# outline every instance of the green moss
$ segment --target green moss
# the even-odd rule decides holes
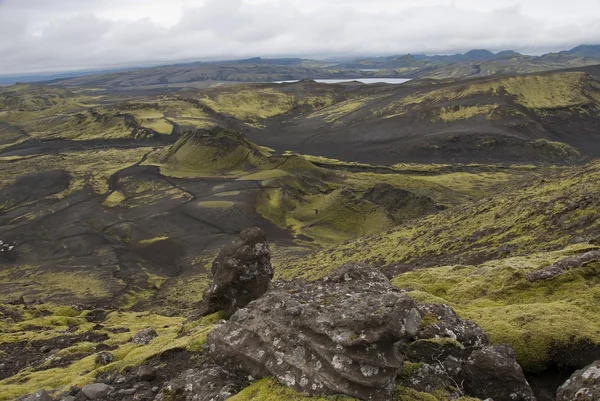
[[[230,401],[279,401],[283,400],[290,401],[349,401],[355,400],[353,398],[341,396],[331,396],[325,397],[311,396],[296,392],[286,387],[281,385],[275,380],[271,378],[265,378],[251,385],[239,393],[228,399]]]
[[[120,371],[131,366],[138,366],[147,360],[168,350],[179,348],[194,352],[201,350],[210,331],[222,315],[218,314],[210,315],[191,325],[183,326],[184,319],[179,317],[167,317],[150,313],[114,312],[109,314],[103,324],[105,328],[96,332],[108,334],[109,338],[105,343],[117,348],[111,351],[115,360],[107,366],[99,366],[95,364],[96,354],[83,357],[64,367],[35,371],[30,368],[25,368],[16,375],[0,381],[0,400],[12,400],[23,394],[32,393],[40,389],[67,389],[73,385],[81,386],[94,380],[96,375],[107,370]],[[46,304],[38,308],[43,308],[44,314],[51,313],[51,315],[35,317],[36,313],[42,313],[42,309],[24,309],[24,321],[7,326],[5,322],[0,327],[0,342],[5,342],[46,340],[64,334],[64,330],[73,325],[79,326],[77,333],[89,332],[94,324],[86,321],[81,317],[65,317],[74,314],[63,307],[56,307]],[[75,357],[85,355],[93,350],[96,344],[83,342],[57,352],[56,357]],[[153,327],[159,335],[147,345],[139,345],[130,342],[132,335],[145,327]],[[114,334],[106,329],[129,327],[130,332]],[[43,332],[30,327],[44,327]]]
[[[426,329],[439,323],[439,321],[435,315],[431,313],[427,312],[422,318],[421,325],[421,329]]]
[[[239,90],[231,92],[222,92],[213,97],[205,97],[200,101],[216,111],[230,115],[240,120],[250,122],[254,122],[274,116],[286,113],[294,107],[294,98],[291,96],[272,89],[257,89]]]
[[[468,119],[478,116],[482,115],[489,119],[498,106],[496,105],[478,105],[476,106],[460,106],[452,108],[448,107],[442,107],[439,111],[439,119],[446,122],[451,122]]]
[[[288,176],[289,174],[288,172],[278,169],[271,170],[265,170],[260,172],[247,175],[238,178],[238,180],[249,181],[261,181]]]
[[[433,395],[428,393],[422,393],[410,388],[401,386],[397,386],[394,393],[394,401],[441,401]]]
[[[126,199],[124,195],[120,192],[119,191],[115,191],[106,197],[106,199],[102,202],[103,206],[111,208],[114,207],[118,206]]]
[[[402,366],[398,374],[398,380],[400,381],[405,380],[413,376],[416,372],[419,369],[425,364],[423,363],[417,363],[405,361]]]
[[[147,239],[146,239],[139,241],[139,244],[142,245],[147,245],[166,240],[170,237],[164,236],[157,236],[159,237],[155,237]]]
[[[450,304],[464,317],[474,321],[484,329],[493,343],[508,343],[515,348],[519,363],[528,371],[543,370],[550,361],[552,349],[582,342],[600,343],[600,318],[594,311],[600,295],[600,263],[593,263],[567,272],[553,279],[531,283],[525,279],[526,273],[546,266],[572,252],[572,247],[559,252],[535,254],[528,257],[521,257],[489,262],[477,267],[445,267],[425,269],[406,273],[392,280],[395,286],[414,289],[409,294],[419,301],[433,301],[422,294],[430,294],[435,297],[435,301]]]
[[[227,201],[202,201],[204,202],[199,202],[198,205],[204,208],[213,209],[227,209],[232,207],[236,204],[235,203]]]

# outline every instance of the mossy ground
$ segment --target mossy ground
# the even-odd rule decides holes
[[[292,401],[352,401],[358,399],[344,396],[312,396],[295,392],[281,385],[271,378],[266,378],[251,385],[227,400],[233,401],[277,401],[281,400]],[[392,401],[448,401],[448,393],[444,391],[439,391],[432,394],[419,392],[406,387],[398,386],[393,395]],[[468,397],[461,397],[455,401],[480,401],[479,399]]]
[[[600,194],[597,183],[600,178],[600,162],[596,161],[582,167],[575,167],[560,171],[550,172],[543,178],[531,176],[529,184],[521,187],[510,187],[502,193],[473,202],[468,202],[376,235],[320,252],[296,262],[296,272],[306,277],[322,276],[335,267],[350,261],[361,261],[382,266],[407,265],[423,265],[476,264],[502,256],[523,255],[546,250],[560,249],[578,241],[586,241],[598,235],[598,206],[600,202]]]
[[[109,314],[101,329],[93,332],[99,334],[105,334],[109,337],[103,344],[117,347],[111,351],[115,360],[108,365],[100,366],[95,363],[96,351],[89,355],[96,344],[86,343],[79,343],[59,351],[50,359],[80,354],[85,356],[80,359],[76,359],[66,367],[39,370],[29,367],[22,370],[16,375],[0,381],[0,400],[11,401],[21,395],[34,392],[42,388],[50,390],[59,389],[66,389],[74,385],[80,386],[94,381],[97,374],[107,371],[121,371],[128,367],[138,366],[153,357],[172,349],[184,349],[190,352],[199,352],[215,322],[221,318],[220,314],[211,315],[191,325],[183,325],[184,319],[180,317],[167,317],[146,312],[137,313],[117,311]],[[7,319],[0,323],[0,344],[40,341],[51,341],[53,337],[64,336],[68,327],[77,327],[73,335],[89,332],[95,324],[87,322],[84,317],[89,311],[75,311],[68,307],[45,304],[34,307],[4,306],[3,312],[8,308],[22,316],[18,322]],[[139,345],[130,342],[131,337],[138,331],[147,327],[153,327],[159,335],[147,345]],[[129,328],[130,332],[115,334],[109,330],[115,328]]]
[[[552,362],[552,350],[586,342],[600,344],[600,318],[595,310],[600,296],[600,263],[594,263],[568,271],[552,279],[530,283],[525,277],[527,273],[543,268],[569,255],[589,250],[595,247],[581,244],[560,251],[536,253],[526,256],[490,261],[478,266],[453,266],[422,269],[402,274],[393,280],[394,285],[411,290],[409,294],[419,301],[450,304],[463,316],[475,322],[482,327],[494,343],[507,343],[515,348],[519,362],[527,371],[538,371],[547,368]]]

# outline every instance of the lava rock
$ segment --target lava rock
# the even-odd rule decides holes
[[[423,318],[431,321],[422,328],[419,334],[418,338],[422,339],[441,338],[448,338],[456,340],[465,347],[481,347],[488,344],[488,338],[484,331],[474,323],[460,318],[452,308],[447,305],[441,304],[424,304],[419,306],[419,310]]]
[[[366,400],[390,400],[398,370],[402,366],[403,358],[398,352],[395,342],[408,340],[414,332],[407,333],[405,323],[418,306],[412,299],[393,286],[382,273],[365,265],[351,264],[343,267],[323,280],[312,283],[292,282],[273,290],[234,314],[229,321],[211,332],[208,338],[209,352],[218,362],[230,364],[232,369],[241,366],[244,373],[255,377],[274,376],[283,384],[298,391],[313,394],[345,394]]]
[[[88,384],[82,387],[81,391],[87,398],[91,400],[95,400],[107,397],[109,393],[114,389],[107,384],[99,383],[94,383],[92,384]]]
[[[97,356],[95,360],[95,363],[101,365],[106,365],[110,364],[113,360],[114,359],[113,355],[109,352],[102,352],[97,355]]]
[[[154,329],[150,327],[143,329],[134,335],[134,336],[131,341],[134,343],[139,344],[145,345],[149,344],[152,340],[154,338],[158,336],[158,335]]]
[[[595,250],[589,251],[578,255],[570,256],[559,261],[546,268],[529,273],[528,273],[526,277],[529,282],[535,282],[541,280],[549,280],[571,269],[581,267],[593,262],[600,260],[600,250]]]
[[[600,360],[599,360],[582,369],[575,372],[564,384],[560,386],[557,392],[557,401],[595,401],[600,400]]]
[[[138,368],[136,375],[139,381],[141,381],[150,382],[155,380],[157,376],[157,372],[155,368],[147,365],[143,365]]]
[[[156,396],[155,401],[165,401],[173,399],[181,401],[224,401],[237,393],[243,389],[245,384],[243,380],[220,367],[216,366],[208,366],[201,369],[191,369],[184,371],[181,375],[167,383],[160,393]]]
[[[534,394],[525,377],[521,368],[516,361],[516,356],[514,351],[511,347],[503,345],[487,346],[473,352],[463,366],[465,388],[469,394],[483,399],[490,398],[496,401],[535,401]]]
[[[85,318],[88,322],[95,323],[99,323],[103,322],[106,318],[108,314],[108,312],[102,309],[95,309],[86,314]]]
[[[29,395],[22,398],[19,398],[19,400],[24,401],[52,401],[52,397],[44,390],[42,389],[33,394]]]
[[[436,390],[444,390],[450,387],[453,383],[443,366],[438,364],[434,365],[424,364],[415,371],[408,379],[404,380],[402,384],[407,387],[409,387],[421,392],[426,392],[430,393]]]
[[[270,252],[265,232],[256,227],[243,230],[238,238],[228,245],[222,248],[213,262],[211,271],[213,280],[204,292],[203,297],[198,309],[190,316],[189,320],[194,320],[211,313],[222,310],[230,316],[238,309],[242,308],[252,301],[262,296],[269,288],[274,273],[270,260]]]

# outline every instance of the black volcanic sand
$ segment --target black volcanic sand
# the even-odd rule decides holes
[[[6,242],[17,241],[15,260],[0,258],[6,280],[0,280],[1,301],[8,301],[23,295],[27,300],[38,299],[61,303],[82,302],[115,307],[120,297],[133,290],[139,291],[150,287],[151,276],[174,277],[204,271],[205,266],[200,262],[247,227],[259,226],[265,230],[271,242],[284,245],[291,244],[292,236],[263,218],[252,209],[260,187],[260,182],[215,178],[198,178],[182,179],[162,176],[157,167],[136,165],[114,173],[109,179],[109,190],[103,194],[94,193],[90,188],[78,190],[64,197],[55,196],[69,187],[70,177],[65,171],[55,170],[20,176],[0,193],[0,204],[6,206],[0,216],[0,239]],[[116,192],[122,195],[118,204],[109,204]],[[238,191],[224,197],[217,195],[232,191]],[[100,282],[102,289],[94,288]]]

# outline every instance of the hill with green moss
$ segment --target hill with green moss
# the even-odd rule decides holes
[[[532,73],[600,64],[600,55],[596,46],[579,46],[570,50],[538,56],[528,56],[509,50],[499,52],[495,54],[485,49],[475,49],[463,54],[445,55],[399,55],[362,58],[349,61],[324,61],[294,58],[274,59],[252,58],[244,60],[213,62],[198,62],[125,70],[120,72],[91,74],[55,79],[45,82],[67,87],[101,87],[127,91],[133,88],[146,89],[169,89],[175,87],[195,87],[206,88],[215,83],[224,84],[246,82],[270,82],[309,79],[405,78],[431,78],[438,79],[483,77],[502,74]]]
[[[19,85],[0,90],[4,100],[0,109],[0,122],[7,135],[1,146],[18,151],[20,142],[40,140],[49,145],[61,139],[71,142],[114,141],[134,146],[141,141],[160,144],[175,143],[185,130],[206,129],[218,126],[242,133],[252,141],[282,153],[287,151],[369,164],[392,165],[400,162],[455,163],[568,163],[600,155],[600,140],[595,129],[600,109],[600,83],[597,69],[588,68],[581,70],[463,80],[430,81],[418,80],[401,85],[330,85],[307,81],[285,84],[266,84],[214,87],[201,90],[179,90],[159,95],[138,91],[128,94],[103,90],[80,89],[68,91],[60,88]]]

